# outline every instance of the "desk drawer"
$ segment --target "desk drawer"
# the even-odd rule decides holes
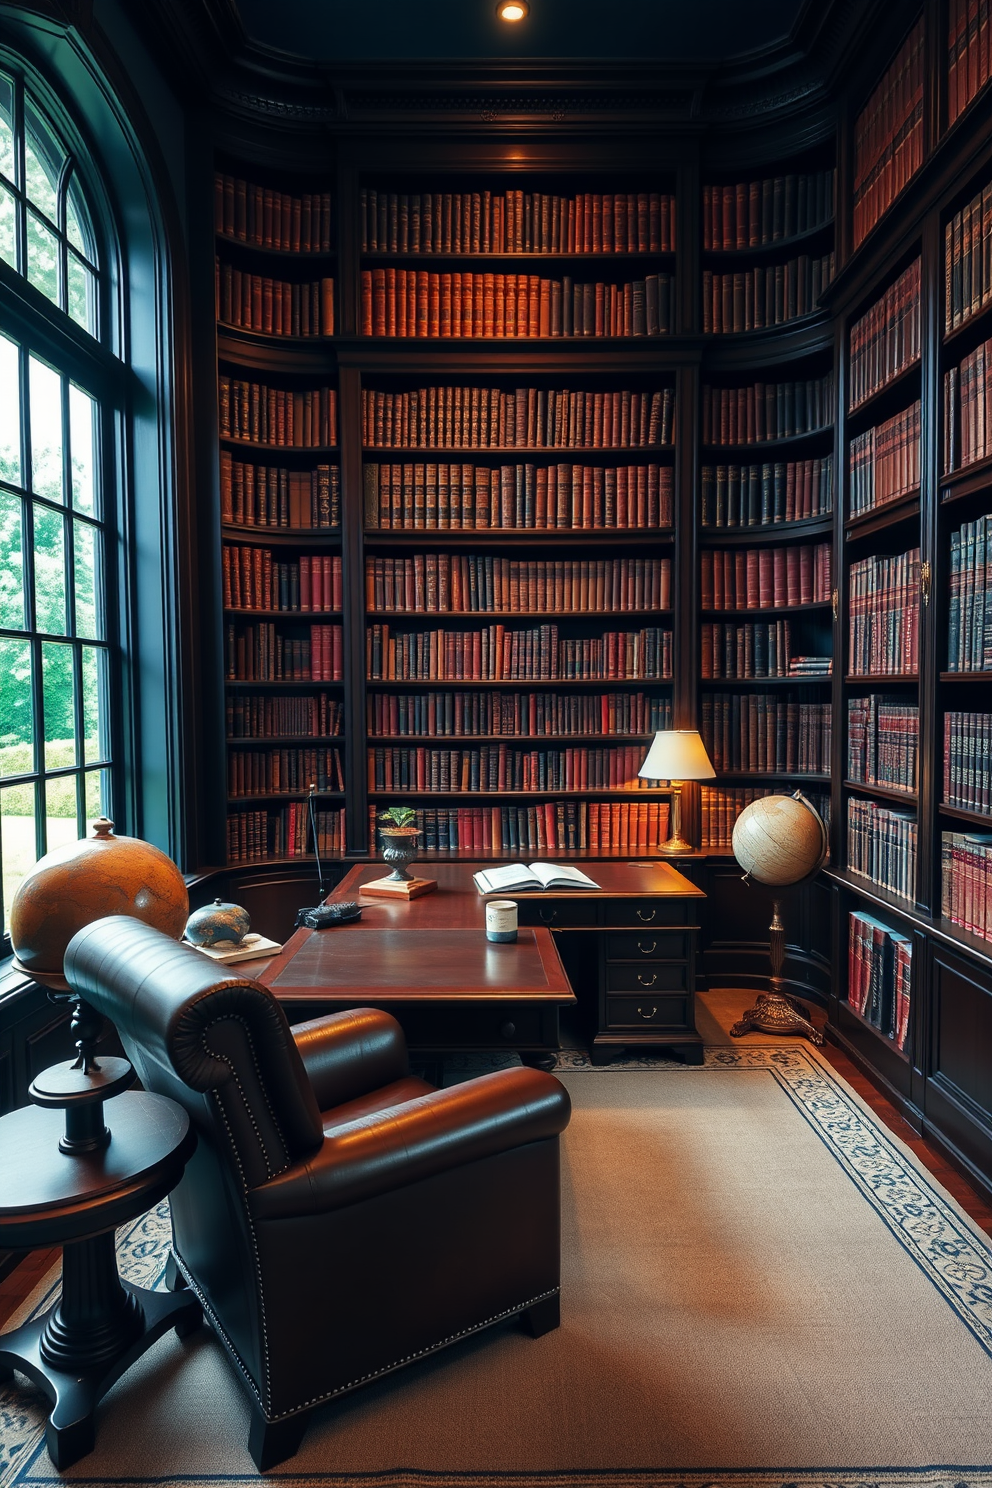
[[[644,932],[610,933],[605,936],[607,961],[637,961],[649,958],[656,960],[684,960],[689,954],[690,935],[686,932],[667,930],[653,931],[649,930]]]
[[[641,899],[616,899],[606,900],[606,925],[629,927],[635,929],[647,926],[674,925],[696,923],[691,917],[693,901],[675,898],[654,897]]]
[[[608,963],[606,969],[606,987],[608,992],[656,993],[687,990],[688,969],[686,963],[647,962],[640,964],[628,963]]]
[[[538,899],[517,898],[519,925],[532,926],[545,926],[555,929],[567,927],[595,926],[597,922],[597,905],[593,900],[578,898],[552,898]]]
[[[626,1028],[660,1027],[675,1029],[691,1028],[689,999],[685,996],[644,996],[638,997],[607,997],[607,1027],[611,1029]]]

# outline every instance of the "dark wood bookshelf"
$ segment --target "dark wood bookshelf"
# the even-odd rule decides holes
[[[497,457],[506,462],[535,463],[540,459],[557,464],[574,462],[575,457],[590,458],[626,465],[636,463],[634,458],[660,455],[675,456],[675,445],[607,446],[519,446],[394,446],[362,445],[362,453],[367,462],[389,463],[390,459],[399,463],[411,461],[444,461],[456,455],[463,464],[481,457]]]
[[[537,620],[568,622],[572,621],[605,620],[611,622],[614,628],[621,628],[625,620],[663,619],[672,617],[673,612],[669,609],[645,610],[538,610],[497,611],[491,610],[452,611],[402,610],[366,610],[368,621],[421,621],[428,620],[522,622]]]
[[[914,805],[918,802],[918,795],[916,791],[904,790],[895,787],[878,784],[845,779],[842,784],[846,790],[903,804]]]
[[[702,546],[726,546],[755,545],[756,541],[762,546],[787,542],[801,537],[830,536],[834,529],[833,517],[829,514],[824,516],[817,516],[770,523],[744,526],[727,526],[699,525],[699,541]]]
[[[564,545],[581,547],[605,543],[611,546],[642,546],[646,542],[671,544],[676,538],[675,529],[629,528],[625,529],[561,528],[482,528],[443,529],[427,527],[414,529],[367,528],[364,535],[365,546],[385,546],[398,543],[420,547],[437,545],[483,545],[488,547],[551,544],[556,547]]]
[[[992,808],[984,812],[947,805],[946,803],[940,802],[937,808],[941,816],[948,816],[975,825],[985,827],[992,831]]]
[[[844,522],[844,531],[849,542],[896,526],[912,518],[918,518],[920,513],[920,500],[919,491],[915,490],[898,499],[880,504],[868,510],[846,518]]]

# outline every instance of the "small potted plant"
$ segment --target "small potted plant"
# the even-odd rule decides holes
[[[394,869],[386,882],[402,883],[411,882],[414,876],[406,871],[409,864],[416,857],[420,830],[416,825],[416,810],[409,807],[394,807],[381,812],[378,818],[380,835],[383,840],[383,858]]]

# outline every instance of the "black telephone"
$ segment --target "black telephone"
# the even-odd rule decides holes
[[[294,926],[318,930],[330,928],[339,924],[351,922],[361,918],[362,906],[351,901],[299,909]]]

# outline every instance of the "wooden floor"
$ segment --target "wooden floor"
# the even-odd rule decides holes
[[[895,1108],[841,1050],[827,1043],[821,1051],[828,1061],[866,1103],[880,1121],[911,1149],[922,1166],[942,1184],[977,1225],[992,1237],[992,1207],[942,1155],[916,1134]],[[0,1282],[0,1327],[31,1292],[59,1256],[58,1250],[29,1252],[16,1268]]]

